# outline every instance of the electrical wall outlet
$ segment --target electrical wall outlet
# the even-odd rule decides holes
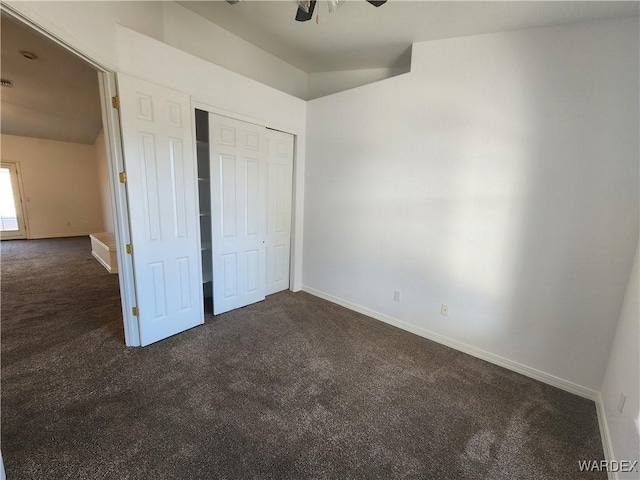
[[[394,301],[400,301],[400,291],[394,291]]]
[[[622,394],[621,392],[618,406],[618,410],[620,414],[623,412],[624,406],[626,401],[626,397],[623,392]]]
[[[448,316],[449,312],[449,306],[445,304],[442,304],[441,307],[441,315],[446,316]]]

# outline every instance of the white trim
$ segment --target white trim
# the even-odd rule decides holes
[[[425,329],[347,301],[307,286],[303,286],[302,290],[310,294],[386,323],[452,348],[534,379],[577,395],[594,401],[598,398],[599,392],[582,386],[550,374],[469,345]]]
[[[111,207],[113,216],[114,234],[116,245],[116,253],[125,340],[125,346],[140,347],[139,325],[138,318],[132,315],[132,308],[137,305],[137,296],[132,256],[125,253],[125,246],[131,242],[129,219],[127,190],[125,185],[119,182],[119,172],[125,171],[122,142],[120,134],[120,119],[118,110],[112,108],[111,98],[117,95],[117,86],[115,74],[110,72],[100,72],[98,76],[101,101],[102,119],[107,160]]]
[[[200,187],[198,178],[199,174],[197,141],[196,130],[196,109],[203,110],[197,103],[191,95],[190,98],[190,102],[191,106],[190,117],[192,124],[192,141],[194,150],[193,154],[196,174],[193,180],[193,187],[198,194],[198,213],[200,213],[200,194],[199,189]],[[202,315],[205,316],[204,291],[203,263],[202,258],[197,264],[198,281],[200,286],[200,304],[202,308]],[[196,221],[196,234],[202,249],[201,220]]]
[[[616,459],[615,458],[606,416],[603,399],[599,392],[595,401],[596,405],[596,410],[604,455],[604,459],[610,462]],[[607,470],[609,480],[618,480],[619,477],[617,472]]]
[[[233,119],[242,121],[248,123],[277,130],[296,136],[300,134],[297,130],[280,125],[276,123],[254,118],[221,108],[193,99],[192,104],[193,108],[206,111],[212,113]]]
[[[298,155],[297,149],[299,136],[292,134],[293,138],[293,153],[291,188],[290,232],[289,265],[289,286],[288,290],[295,292],[300,291],[299,281],[296,275],[296,248],[300,248],[298,242],[296,242],[296,213],[301,207],[299,200],[296,195],[298,182],[305,182],[299,178]]]
[[[30,235],[30,227],[28,214],[28,210],[26,198],[24,194],[24,189],[22,176],[21,171],[21,166],[19,161],[10,161],[16,165],[16,169],[18,182],[21,198],[21,209],[23,217],[23,221],[25,226],[25,233],[27,239],[31,238]]]
[[[113,273],[112,270],[111,266],[109,265],[101,258],[94,252],[92,251],[91,253],[92,255],[110,274]]]

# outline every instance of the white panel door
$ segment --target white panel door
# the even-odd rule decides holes
[[[269,295],[289,288],[290,265],[291,225],[292,191],[293,159],[294,135],[272,130],[267,130],[268,147],[267,156],[267,227],[266,250],[267,267],[266,294]]]
[[[213,294],[214,314],[219,314],[260,301],[265,299],[266,259],[265,254],[266,232],[266,128],[217,115],[209,114],[209,138],[211,153],[211,176],[213,263]]]
[[[125,156],[131,235],[134,248],[133,261],[139,316],[140,344],[147,345],[203,323],[204,317],[200,275],[200,243],[197,224],[198,214],[196,169],[193,142],[190,96],[167,88],[119,74],[118,81],[121,106],[121,125]]]

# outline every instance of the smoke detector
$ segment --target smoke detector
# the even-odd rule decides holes
[[[39,58],[38,55],[30,51],[24,50],[19,51],[19,53],[25,58],[29,60],[36,60]]]
[[[0,85],[3,87],[13,88],[14,86],[13,82],[11,80],[2,78],[1,80],[0,78]]]

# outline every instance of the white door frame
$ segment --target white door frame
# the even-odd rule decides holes
[[[24,236],[20,235],[16,236],[10,236],[1,235],[5,239],[26,239],[30,238],[29,226],[27,216],[25,201],[26,201],[23,192],[22,178],[19,167],[19,162],[10,160],[0,160],[0,165],[4,168],[13,169],[15,172],[15,176],[18,198],[19,196],[20,201],[15,203],[16,193],[14,190],[13,194],[16,212],[18,216],[18,226],[22,221],[24,229]]]
[[[0,6],[0,11],[20,23],[36,31],[56,44],[90,64],[97,70],[100,90],[100,95],[111,201],[114,218],[114,233],[116,242],[120,292],[125,338],[125,345],[130,346],[140,346],[139,330],[137,318],[132,312],[132,308],[137,304],[136,297],[135,280],[131,256],[124,253],[130,237],[127,194],[125,186],[119,182],[119,172],[124,171],[122,142],[120,135],[120,121],[118,111],[112,107],[111,97],[118,95],[115,76],[115,68],[89,56],[82,52],[82,46],[72,42],[67,42],[37,22],[14,9],[3,2]]]
[[[192,113],[195,114],[195,109],[201,110],[233,119],[276,130],[292,135],[294,142],[293,160],[292,191],[291,222],[290,237],[289,274],[289,291],[295,292],[294,279],[297,278],[295,271],[296,262],[294,254],[296,250],[296,238],[295,234],[296,228],[296,212],[300,207],[296,198],[296,185],[298,172],[297,165],[297,153],[298,137],[297,133],[288,130],[279,125],[236,113],[198,101],[192,99]],[[194,129],[194,143],[195,141],[195,127]]]
[[[116,244],[119,281],[125,338],[125,345],[130,346],[140,346],[138,317],[133,315],[133,307],[137,305],[135,278],[134,274],[132,256],[125,253],[127,244],[131,244],[127,191],[125,185],[119,182],[119,173],[125,171],[122,141],[120,133],[120,120],[118,111],[112,107],[111,98],[117,95],[115,74],[111,72],[98,72],[99,81],[105,142],[111,204],[114,217],[113,221]]]

